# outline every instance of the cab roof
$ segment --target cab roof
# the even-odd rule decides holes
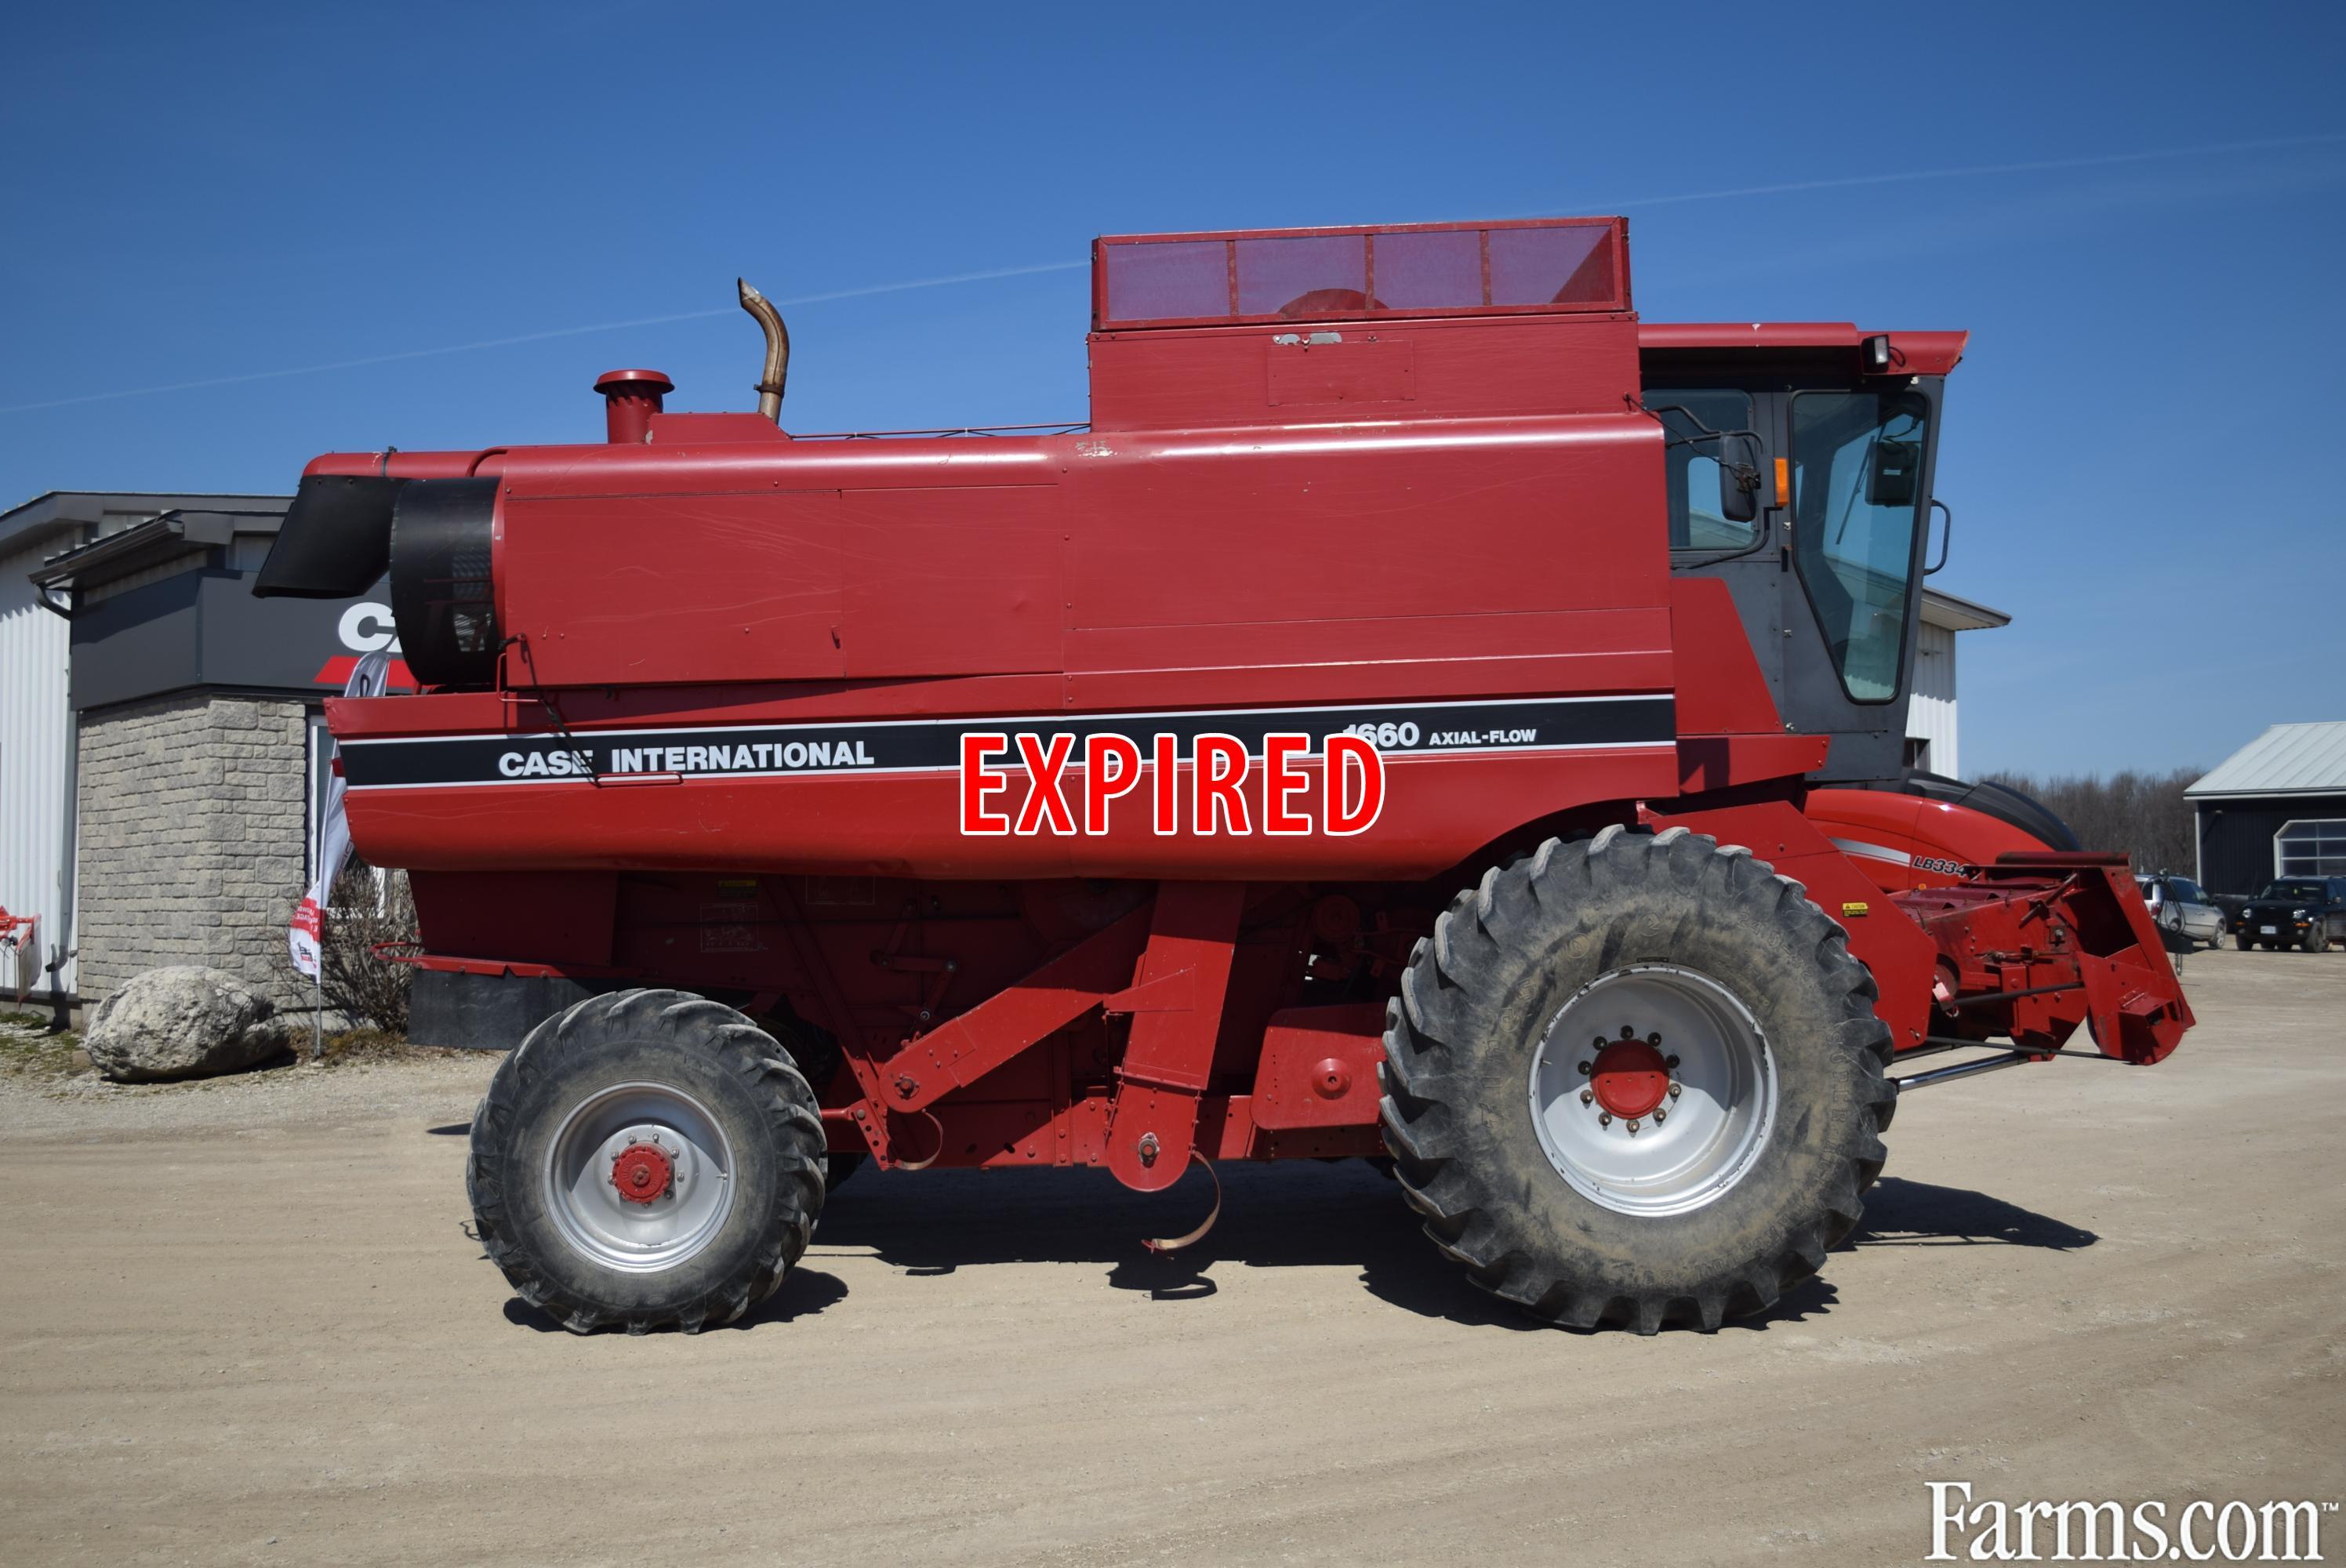
[[[1850,322],[1769,322],[1663,323],[1640,321],[1637,331],[1641,355],[1670,355],[1688,361],[1762,356],[1776,360],[1840,360],[1858,355],[1872,338],[1887,340],[1887,362],[1880,368],[1866,366],[1874,373],[1944,375],[1961,361],[1969,333],[1959,331],[1885,331],[1862,329]]]

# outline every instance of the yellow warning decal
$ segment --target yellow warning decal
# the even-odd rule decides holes
[[[1870,911],[1870,904],[1863,901],[1844,901],[1841,906],[1841,915],[1845,918],[1855,918],[1867,916]]]

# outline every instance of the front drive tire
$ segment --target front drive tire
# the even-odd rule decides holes
[[[1862,1194],[1880,1172],[1896,1091],[1885,1074],[1892,1042],[1874,1011],[1875,985],[1837,925],[1793,883],[1748,854],[1678,828],[1648,837],[1613,827],[1585,842],[1553,841],[1461,894],[1413,954],[1385,1032],[1383,1126],[1402,1189],[1440,1249],[1467,1267],[1472,1280],[1546,1321],[1582,1329],[1617,1323],[1648,1335],[1672,1321],[1714,1330],[1725,1319],[1767,1308],[1858,1223]],[[1681,1092],[1664,1097],[1658,1072]]]
[[[635,1333],[671,1325],[688,1332],[733,1320],[773,1292],[804,1251],[825,1199],[824,1136],[812,1090],[777,1042],[733,1009],[679,991],[643,990],[591,997],[540,1024],[498,1068],[474,1121],[466,1182],[482,1244],[519,1296],[576,1333],[615,1327]]]

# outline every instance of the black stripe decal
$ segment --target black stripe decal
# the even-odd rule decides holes
[[[1674,704],[1667,695],[1586,698],[1493,699],[1469,702],[845,722],[790,725],[673,728],[498,736],[349,740],[340,746],[345,780],[352,789],[580,781],[588,777],[726,777],[955,770],[964,733],[1073,734],[1079,763],[1083,738],[1098,731],[1126,734],[1148,751],[1155,734],[1173,734],[1185,761],[1200,734],[1232,735],[1257,757],[1270,733],[1361,734],[1389,758],[1495,751],[1515,752],[1667,745],[1675,740]],[[1015,765],[1015,754],[991,762]]]

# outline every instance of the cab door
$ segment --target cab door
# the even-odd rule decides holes
[[[1833,736],[1824,776],[1841,779],[1897,779],[1903,768],[1906,723],[1918,635],[1923,542],[1929,502],[1935,392],[1908,379],[1870,386],[1790,386],[1779,394],[1788,463],[1788,504],[1781,511],[1785,641],[1785,719],[1798,730]]]
[[[1874,386],[1818,385],[1786,379],[1648,387],[1645,403],[1664,424],[1672,569],[1726,581],[1780,715],[1790,730],[1832,738],[1819,782],[1897,779],[1903,773],[1906,722],[1919,624],[1921,553],[1928,506],[1938,383],[1933,379],[1904,379]],[[1759,487],[1749,519],[1738,521],[1724,469],[1757,470]]]

